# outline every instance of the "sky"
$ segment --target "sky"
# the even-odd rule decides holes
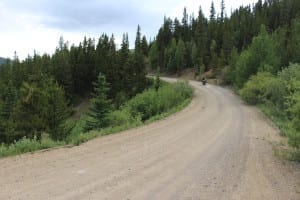
[[[194,13],[196,18],[200,5],[207,18],[209,15],[211,0],[150,0],[146,1],[136,0],[0,0],[0,57],[9,58],[13,58],[15,51],[20,59],[24,59],[29,55],[33,55],[34,51],[40,54],[46,53],[52,54],[57,46],[60,36],[63,36],[64,40],[72,44],[78,45],[82,41],[85,36],[97,39],[104,33],[110,35],[114,33],[116,44],[120,45],[123,33],[128,33],[130,44],[134,44],[135,36],[138,23],[141,27],[141,32],[149,40],[154,38],[163,22],[164,16],[174,19],[176,17],[181,20],[184,7],[186,7],[189,14]],[[254,4],[258,0],[225,0],[226,12],[229,16],[232,10],[242,5]],[[217,13],[220,13],[220,8],[221,0],[213,0]]]

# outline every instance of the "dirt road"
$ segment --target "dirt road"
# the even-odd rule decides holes
[[[214,200],[218,199],[285,200],[289,199],[300,200],[300,182],[299,165],[287,163],[275,157],[272,148],[272,142],[279,142],[278,132],[255,108],[244,105],[230,90],[210,85],[202,87],[199,82],[190,82],[196,87],[195,97],[191,104],[184,110],[166,119],[143,127],[96,139],[77,147],[59,149],[7,158],[0,160],[0,199],[71,199],[125,199],[160,199],[164,200],[189,199]]]

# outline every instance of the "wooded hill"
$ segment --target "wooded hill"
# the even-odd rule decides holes
[[[239,53],[243,50],[248,48],[252,41],[254,36],[257,36],[261,29],[261,25],[264,25],[268,34],[275,33],[282,34],[283,42],[281,52],[277,52],[282,54],[280,61],[279,66],[286,66],[291,62],[297,61],[294,55],[296,49],[292,49],[292,46],[296,46],[290,35],[292,34],[291,26],[299,15],[300,5],[300,1],[296,0],[268,0],[264,1],[260,0],[252,6],[241,7],[231,13],[229,17],[225,14],[225,2],[223,0],[221,4],[221,9],[218,15],[213,2],[211,3],[210,14],[208,20],[204,15],[201,6],[197,17],[188,14],[184,8],[182,20],[176,19],[165,18],[162,26],[159,30],[155,40],[150,46],[149,56],[152,68],[160,67],[161,70],[176,73],[180,73],[182,69],[194,67],[198,73],[212,69],[216,73],[229,64],[231,59],[231,53],[235,51]],[[289,45],[289,52],[285,50]]]
[[[144,60],[147,49],[147,44],[145,38],[141,36],[140,27],[138,27],[135,44],[135,48],[133,52],[129,50],[129,43],[127,34],[124,34],[120,50],[117,50],[115,45],[114,36],[109,37],[104,33],[97,42],[94,39],[86,38],[77,46],[74,45],[70,46],[61,37],[58,47],[53,55],[35,55],[20,62],[17,58],[0,68],[0,143],[10,143],[24,137],[31,138],[35,137],[39,139],[44,131],[49,133],[51,138],[56,140],[61,139],[69,132],[70,127],[64,126],[66,120],[70,115],[70,106],[80,102],[81,98],[90,95],[94,88],[93,84],[97,79],[100,72],[105,76],[110,88],[107,92],[108,98],[113,99],[113,107],[118,107],[136,94],[142,91],[149,84],[146,78],[146,73]]]

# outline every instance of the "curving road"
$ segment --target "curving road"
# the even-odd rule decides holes
[[[280,142],[277,130],[255,108],[245,105],[229,90],[211,85],[201,86],[199,82],[189,82],[196,88],[194,100],[186,109],[168,118],[143,127],[96,139],[77,147],[69,148],[64,148],[7,158],[0,160],[0,199],[79,199],[161,199],[165,200],[188,199],[210,199],[277,200],[300,200],[300,182],[299,165],[282,161],[275,157],[272,148],[272,143]]]

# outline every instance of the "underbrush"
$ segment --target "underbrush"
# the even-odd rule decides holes
[[[17,155],[23,153],[31,152],[43,149],[53,148],[53,147],[65,145],[66,143],[62,141],[59,142],[51,140],[50,138],[45,138],[41,140],[37,140],[36,138],[32,139],[24,138],[9,145],[0,144],[0,157],[4,157],[13,155]]]
[[[300,161],[300,151],[298,146],[299,140],[299,131],[297,131],[294,127],[293,123],[286,116],[286,115],[273,105],[270,103],[268,104],[264,104],[258,105],[258,108],[268,117],[272,120],[275,125],[279,128],[281,136],[288,137],[290,146],[288,149],[277,149],[277,151],[282,151],[280,152],[276,152],[275,154],[292,161]]]
[[[78,145],[91,139],[100,136],[111,134],[125,130],[143,125],[163,118],[168,116],[184,108],[189,103],[193,96],[193,89],[189,86],[187,82],[182,81],[172,84],[168,84],[166,83],[156,91],[153,87],[144,91],[144,92],[137,95],[125,104],[118,110],[112,111],[108,116],[109,126],[100,130],[96,130],[85,133],[83,132],[85,123],[89,116],[83,116],[77,123],[73,130],[71,135],[67,138],[67,142],[74,145]]]
[[[160,88],[157,90],[153,88],[148,89],[132,98],[117,110],[111,111],[108,115],[109,126],[99,130],[95,130],[84,133],[85,122],[89,119],[89,115],[82,115],[79,120],[75,121],[71,120],[71,119],[66,122],[66,126],[73,127],[69,136],[63,141],[54,141],[47,137],[41,140],[24,138],[9,145],[0,144],[0,157],[4,157],[29,152],[66,145],[78,145],[92,139],[97,137],[115,133],[146,124],[166,117],[182,109],[188,105],[193,96],[193,89],[189,86],[187,82],[180,81],[174,84],[162,83]]]
[[[239,92],[243,99],[250,104],[257,105],[279,128],[281,132],[281,135],[288,137],[288,142],[290,146],[290,150],[287,157],[292,160],[300,161],[300,90],[300,64],[291,64],[289,67],[281,71],[278,75],[274,75],[268,72],[260,72],[250,78],[250,79]]]

